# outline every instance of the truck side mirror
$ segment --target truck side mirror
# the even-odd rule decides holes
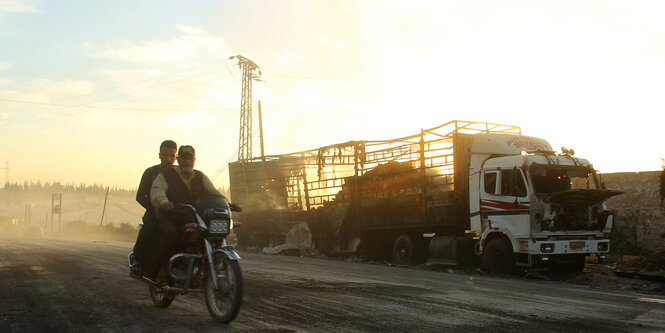
[[[604,227],[602,231],[604,233],[610,233],[613,229],[614,214],[609,214],[606,218]]]

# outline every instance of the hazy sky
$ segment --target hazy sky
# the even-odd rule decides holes
[[[587,158],[602,172],[659,170],[665,149],[661,143],[665,100],[665,1],[568,1],[560,0],[490,1],[266,1],[138,1],[0,0],[0,166],[9,166],[9,181],[40,180],[136,187],[143,169],[158,162],[158,144],[166,138],[197,148],[197,167],[212,178],[238,150],[241,81],[237,61],[227,58],[240,53],[260,65],[264,81],[254,84],[253,99],[262,103],[267,154],[288,153],[351,140],[396,138],[457,119],[519,125],[525,135],[544,137],[555,147],[574,148],[577,156]],[[228,172],[212,179],[218,186],[228,183]]]

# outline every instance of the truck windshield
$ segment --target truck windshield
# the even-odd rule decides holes
[[[582,168],[578,167],[570,168],[539,166],[533,166],[530,170],[534,191],[537,193],[550,193],[573,189],[577,189],[596,188],[593,170],[589,168]]]

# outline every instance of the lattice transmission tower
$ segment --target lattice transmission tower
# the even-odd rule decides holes
[[[252,159],[252,81],[260,79],[261,73],[258,66],[250,60],[240,55],[236,55],[229,58],[229,59],[238,58],[238,65],[242,71],[242,86],[240,118],[240,129],[239,142],[238,161],[243,162]]]

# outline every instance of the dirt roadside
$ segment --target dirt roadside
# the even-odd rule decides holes
[[[637,292],[650,293],[665,294],[665,271],[657,271],[647,272],[635,267],[614,263],[588,263],[582,273],[571,273],[555,272],[532,270],[524,275],[525,278],[529,278],[556,281],[562,281],[582,285],[586,285],[593,288],[608,289],[633,290]]]
[[[642,260],[638,257],[632,257],[630,261],[620,263],[614,260],[607,260],[601,263],[595,262],[587,262],[582,272],[563,272],[551,271],[546,268],[523,269],[517,276],[511,278],[530,280],[537,280],[569,283],[607,290],[620,290],[651,294],[665,294],[665,270],[659,270],[652,264],[645,264],[648,260]],[[406,267],[431,271],[445,271],[449,273],[474,276],[490,276],[478,267],[469,268],[451,267],[453,266],[423,264],[416,266],[395,265],[389,262],[368,261],[358,257],[329,257],[325,255],[309,255],[305,252],[291,251],[284,251],[281,255],[302,256],[331,260],[340,260],[377,265]],[[245,248],[241,250],[259,253],[259,250],[252,248]]]

